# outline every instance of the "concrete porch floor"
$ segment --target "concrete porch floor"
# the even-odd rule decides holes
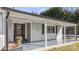
[[[23,46],[23,51],[31,50],[43,47],[45,46],[45,41],[40,41],[42,42],[38,42],[28,43],[22,44]],[[57,45],[58,44],[56,40],[48,40],[47,43],[48,46]],[[75,40],[65,40],[64,43],[66,43],[74,41]]]

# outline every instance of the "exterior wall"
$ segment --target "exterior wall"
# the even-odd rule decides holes
[[[0,49],[4,48],[3,47],[4,41],[3,43],[4,39],[5,38],[3,38],[5,34],[3,34],[3,26],[2,28],[3,24],[1,23],[3,23],[2,19],[2,15],[0,15]]]
[[[32,23],[32,43],[34,41],[38,41],[42,40],[42,24],[38,23]]]
[[[14,33],[14,27],[13,29],[14,25],[13,27],[14,24],[13,24],[11,19],[8,19],[8,42],[13,42],[14,40],[14,35],[13,31]]]
[[[42,24],[38,23],[32,23],[32,42],[36,41],[40,41],[45,40],[44,35],[42,33]],[[14,26],[11,19],[9,19],[8,24],[8,39],[9,43],[10,41],[14,41]],[[31,42],[31,23],[26,23],[25,26],[25,39],[29,42]],[[56,38],[57,35],[54,33],[48,33],[47,35],[47,39],[49,40],[53,39],[57,39]]]
[[[3,10],[1,14],[1,9],[0,12],[0,49],[2,49],[5,45],[6,33],[6,20],[5,17],[6,15]]]
[[[31,23],[25,23],[25,38],[28,42],[41,41],[45,40],[44,34],[42,34],[42,24],[41,23],[32,23],[32,26],[31,26]],[[9,37],[8,38],[9,38],[9,43],[10,41],[14,41],[14,27],[12,22],[13,19],[9,19],[9,21],[8,21],[8,35]],[[47,33],[47,38],[48,40],[51,40],[51,39],[56,39],[57,35],[56,33]],[[19,21],[18,21],[19,24]],[[56,29],[59,30],[59,29]],[[31,29],[33,29],[31,30]],[[31,38],[33,38],[31,39]],[[32,28],[31,28],[32,27]],[[32,31],[32,32],[31,31]]]
[[[41,41],[45,40],[44,35],[42,33],[42,24],[38,23],[32,23],[32,42],[35,41]],[[56,39],[56,36],[58,36],[54,33],[49,33],[48,32],[47,37],[48,40],[55,39]]]
[[[32,34],[32,42],[34,42],[34,41],[42,41],[45,40],[44,35],[42,34],[42,24],[39,23],[32,23],[32,33],[31,33],[31,23],[27,23],[25,24],[25,39],[27,39],[28,42],[31,42],[31,34]],[[47,34],[47,38],[48,40],[51,40],[51,39],[56,39],[56,37],[57,35],[55,33],[49,33]],[[39,33],[36,33],[36,32],[39,32]],[[31,33],[31,34],[30,33]],[[38,38],[39,37],[39,38]]]
[[[29,39],[29,41],[31,41],[31,38],[29,38],[27,37],[27,35],[30,37],[31,37],[31,34],[29,34],[30,33],[30,29],[29,28],[31,26],[30,23],[27,23],[25,24],[25,38],[27,40]],[[42,25],[40,24],[40,28],[39,25],[38,25],[39,23],[36,23],[36,25],[35,26],[32,26],[34,30],[34,28],[37,28],[35,27],[37,25],[39,28],[40,29],[40,33],[41,33],[40,35],[41,36],[41,39],[37,40],[32,39],[32,41],[41,41],[46,39],[44,39],[44,35],[41,32],[43,31],[41,29],[43,28],[41,27]],[[51,39],[56,39],[56,36],[57,36],[55,33],[49,33],[47,35],[48,40],[51,40]],[[37,34],[34,34],[32,33],[32,35],[37,35]],[[28,25],[28,29],[27,29],[27,25]],[[27,33],[29,33],[27,34]],[[34,24],[34,23],[33,23]],[[28,24],[29,24],[29,25]],[[35,32],[34,32],[35,33]],[[35,36],[36,37],[36,36]],[[27,39],[28,38],[28,39]]]

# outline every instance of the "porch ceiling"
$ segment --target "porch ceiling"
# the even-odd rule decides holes
[[[10,14],[9,19],[10,19],[15,23],[22,23],[33,22],[40,23],[44,24],[45,22],[49,25],[56,25],[69,26],[74,26],[78,24],[62,21],[53,19],[51,19],[45,18],[31,15],[27,14],[24,14],[16,12],[10,11]]]

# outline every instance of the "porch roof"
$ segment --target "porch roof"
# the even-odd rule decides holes
[[[44,23],[44,22],[47,22],[48,24],[53,24],[53,25],[62,25],[62,26],[74,26],[78,24],[76,22],[68,21],[67,20],[57,19],[57,18],[53,18],[53,17],[47,17],[47,16],[37,15],[32,13],[24,12],[24,11],[17,10],[12,8],[8,8],[8,7],[2,7],[3,10],[8,10],[10,12],[10,15],[9,18],[12,18],[15,19],[14,21],[16,20],[16,21],[20,21],[20,20],[18,20],[18,19],[22,19],[22,21],[21,22],[27,22],[27,21],[25,21],[27,18],[29,22],[31,21],[32,22]],[[17,20],[16,19],[17,19]],[[24,20],[24,21],[23,21]]]

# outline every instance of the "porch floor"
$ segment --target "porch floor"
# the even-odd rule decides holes
[[[28,43],[22,44],[23,46],[23,51],[25,51],[35,49],[40,48],[45,46],[45,41],[40,41],[42,42],[38,42]],[[48,40],[47,43],[48,46],[57,45],[58,44],[56,40]],[[64,43],[66,43],[74,41],[75,40],[65,40]]]

